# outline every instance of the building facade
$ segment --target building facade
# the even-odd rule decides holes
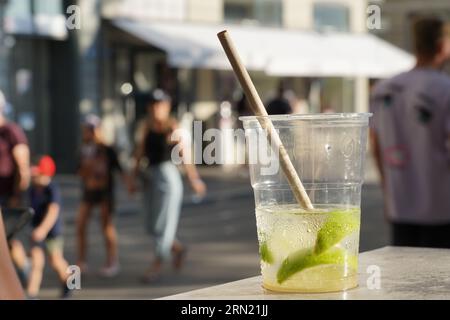
[[[135,21],[157,21],[184,24],[239,25],[276,28],[287,30],[313,30],[318,32],[337,31],[357,34],[366,32],[366,0],[208,0],[129,0],[127,1],[102,1],[101,15],[103,19],[102,28],[102,45],[104,49],[102,90],[103,94],[103,110],[111,110],[115,102],[121,101],[124,114],[132,117],[126,119],[126,123],[134,123],[133,117],[137,116],[144,110],[141,97],[153,87],[162,87],[170,92],[175,98],[175,103],[179,116],[189,109],[195,118],[206,121],[213,119],[223,101],[235,101],[239,95],[240,89],[231,71],[197,68],[172,68],[167,63],[167,57],[165,53],[138,38],[115,27],[112,22],[116,19],[129,19]],[[252,77],[262,97],[266,101],[274,95],[281,80],[301,100],[310,100],[311,83],[320,82],[322,89],[320,107],[311,105],[310,112],[320,112],[326,110],[332,110],[336,112],[367,111],[368,81],[364,78],[327,78],[271,77],[262,72],[251,72]],[[133,94],[131,99],[122,88],[133,88]]]
[[[412,33],[412,25],[415,19],[419,17],[432,15],[440,17],[445,21],[450,21],[450,2],[445,0],[429,0],[425,1],[415,0],[373,0],[369,2],[381,6],[382,25],[381,29],[375,32],[377,35],[397,46],[407,51],[413,52]]]
[[[30,140],[33,153],[50,153],[56,158],[61,172],[73,172],[76,162],[76,152],[79,141],[79,122],[85,113],[97,113],[103,117],[106,141],[114,144],[125,154],[132,150],[134,128],[137,120],[144,111],[146,95],[152,88],[161,87],[169,91],[174,98],[174,110],[180,118],[188,111],[196,118],[213,124],[223,101],[234,102],[240,90],[232,72],[200,68],[175,68],[168,63],[166,52],[117,27],[114,22],[118,18],[136,21],[161,21],[177,23],[226,25],[236,24],[296,30],[337,31],[356,33],[366,33],[366,0],[136,0],[0,0],[0,25],[4,26],[1,37],[0,64],[0,89],[4,91],[11,106],[9,116],[24,127]],[[312,83],[319,81],[322,87],[321,105],[313,107],[308,111],[319,112],[329,108],[337,112],[367,110],[367,78],[325,78],[271,77],[262,72],[252,72],[252,77],[264,100],[274,95],[281,79],[299,99],[310,100]],[[68,29],[64,22],[75,15],[80,25]]]
[[[67,121],[77,117],[76,93],[77,81],[70,76],[75,73],[77,56],[70,41],[70,34],[66,27],[65,2],[57,0],[42,1],[34,0],[8,1],[2,0],[0,7],[1,30],[0,41],[0,88],[4,93],[8,101],[7,116],[20,124],[27,134],[31,149],[33,154],[50,153],[56,157],[63,171],[72,169],[74,155],[72,150],[76,150],[77,142],[77,121]]]

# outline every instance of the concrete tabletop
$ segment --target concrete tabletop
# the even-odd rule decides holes
[[[386,247],[360,254],[359,279],[359,284],[357,288],[342,292],[332,293],[298,294],[276,293],[265,290],[261,285],[262,281],[260,276],[250,278],[225,284],[166,297],[162,300],[193,300],[197,299],[206,300],[257,300],[324,299],[341,299],[345,300],[356,299],[450,299],[450,249],[437,249],[402,247]],[[380,281],[377,283],[377,274]]]

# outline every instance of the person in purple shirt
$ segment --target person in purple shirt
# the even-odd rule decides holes
[[[23,130],[16,124],[8,120],[5,115],[6,104],[6,98],[0,89],[0,207],[7,208],[16,208],[22,206],[22,195],[28,188],[30,179],[29,164],[30,153],[26,136]],[[19,270],[22,282],[25,282],[26,275],[20,272],[26,268],[26,255],[25,250],[20,240],[16,239],[9,239],[8,244],[14,264]]]
[[[450,78],[440,70],[450,57],[450,27],[437,18],[422,18],[414,23],[414,40],[417,65],[411,70],[376,84],[371,94],[371,111],[374,115],[371,124],[371,138],[377,164],[381,173],[386,215],[392,226],[392,241],[394,245],[403,246],[438,247],[450,248]]]
[[[16,124],[7,120],[4,114],[6,106],[6,99],[0,90],[0,206],[9,207],[16,207],[20,205],[20,201],[21,193],[28,189],[30,177],[29,172],[29,149],[27,139],[22,129]]]

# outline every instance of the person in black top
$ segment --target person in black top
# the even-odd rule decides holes
[[[101,213],[102,230],[106,241],[107,259],[105,266],[100,270],[100,274],[106,277],[114,277],[119,271],[119,266],[117,248],[117,236],[116,229],[113,222],[114,202],[114,173],[117,172],[121,173],[124,183],[129,187],[129,182],[119,162],[115,150],[103,143],[99,133],[100,125],[100,119],[94,115],[88,115],[82,125],[83,141],[81,148],[78,170],[78,173],[82,181],[82,200],[77,219],[78,266],[85,272],[87,268],[86,259],[86,231],[88,222],[92,211],[94,207],[99,206]]]
[[[277,95],[277,96],[268,103],[266,108],[267,112],[269,115],[290,114],[293,112],[292,108],[289,102],[284,96],[285,91],[283,86],[281,83],[278,88]]]
[[[167,136],[171,134],[169,127],[167,130],[160,132],[153,130],[148,130],[147,134],[144,141],[145,145],[144,147],[145,151],[145,155],[148,161],[149,165],[156,165],[171,160],[171,151],[174,144],[167,142]]]
[[[171,141],[171,135],[177,127],[176,121],[170,117],[170,98],[163,90],[158,89],[152,92],[151,100],[147,108],[147,117],[144,121],[141,138],[137,146],[136,157],[135,178],[139,175],[142,168],[144,185],[143,206],[147,232],[154,238],[154,248],[156,257],[144,275],[142,281],[147,283],[158,279],[161,273],[163,261],[172,255],[173,259],[173,266],[177,269],[181,268],[182,262],[185,255],[185,247],[176,239],[176,235],[183,194],[183,186],[180,174],[177,168],[171,160],[171,151],[178,141]],[[207,189],[200,178],[194,165],[186,162],[184,164],[189,182],[194,191],[199,195],[203,195]]]

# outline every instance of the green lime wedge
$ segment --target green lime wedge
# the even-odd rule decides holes
[[[333,264],[340,265],[345,263],[346,253],[344,249],[333,248],[328,251],[318,255],[314,253],[312,249],[303,249],[293,253],[286,258],[282,263],[277,273],[277,280],[279,284],[283,283],[293,275],[307,268],[308,268],[324,264]]]
[[[273,255],[269,248],[266,242],[265,241],[261,243],[260,248],[260,254],[261,260],[269,264],[272,264],[274,260]]]
[[[330,212],[327,219],[325,223],[319,231],[317,237],[314,251],[316,254],[320,254],[326,251],[333,246],[338,243],[344,238],[357,230],[358,230],[360,224],[356,210],[352,211],[338,211]]]

